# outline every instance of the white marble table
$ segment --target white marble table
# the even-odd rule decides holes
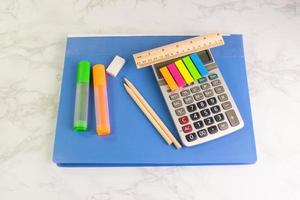
[[[272,1],[253,0],[239,1],[196,1],[139,0],[133,1],[77,0],[55,1],[1,0],[0,7],[0,134],[0,200],[29,199],[74,199],[100,200],[117,199],[127,200],[140,199],[158,199],[162,200],[197,199],[227,200],[238,199],[300,199],[300,62],[300,0]],[[147,168],[59,168],[51,161],[52,150],[64,56],[66,34],[194,34],[216,32],[228,33],[243,33],[256,140],[258,152],[258,161],[255,165],[235,166],[171,167]]]

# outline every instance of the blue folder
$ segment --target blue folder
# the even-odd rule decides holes
[[[225,45],[211,49],[214,57],[224,77],[246,125],[243,128],[230,135],[196,146],[183,148],[178,150],[173,146],[168,146],[152,125],[126,92],[123,86],[123,78],[127,77],[137,88],[158,114],[179,141],[179,137],[152,71],[151,67],[137,69],[131,54],[186,39],[193,36],[114,36],[92,37],[68,37],[67,41],[63,77],[62,81],[53,156],[53,161],[59,166],[67,167],[80,166],[172,166],[197,165],[244,164],[256,163],[256,152],[245,64],[244,57],[242,35],[236,35],[224,36]],[[82,59],[88,60],[93,64],[101,63],[107,67],[116,54],[126,59],[126,64],[116,77],[107,76],[108,92],[111,128],[111,134],[107,136],[100,136],[96,135],[93,88],[91,83],[90,90],[88,122],[88,131],[81,133],[73,132],[73,121],[76,85],[77,63]]]

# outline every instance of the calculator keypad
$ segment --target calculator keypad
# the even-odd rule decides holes
[[[199,79],[197,84],[193,84],[189,87],[186,87],[180,92],[169,95],[173,107],[178,118],[179,123],[187,141],[192,142],[196,140],[200,140],[214,134],[220,134],[219,132],[225,131],[231,127],[234,127],[240,124],[239,119],[236,114],[231,102],[217,74],[213,73],[208,75],[208,77],[203,77]]]

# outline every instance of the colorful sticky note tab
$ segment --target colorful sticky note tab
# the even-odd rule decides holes
[[[192,76],[194,80],[197,80],[201,78],[201,76],[199,72],[189,56],[185,56],[187,57],[183,57],[182,59],[187,68]]]
[[[177,68],[175,64],[173,63],[169,64],[168,63],[167,67],[169,71],[175,80],[178,86],[181,87],[185,86],[186,84],[183,78]]]
[[[192,60],[194,64],[197,68],[201,75],[202,76],[207,76],[208,74],[208,72],[201,60],[198,54],[196,53],[194,53],[190,55],[190,57]]]
[[[179,89],[178,88],[178,87],[175,81],[169,71],[167,67],[163,67],[159,69],[166,82],[172,91],[175,90]]]
[[[189,84],[193,82],[194,81],[192,77],[184,64],[182,60],[179,60],[175,62],[175,64],[177,67],[182,76],[187,84]]]

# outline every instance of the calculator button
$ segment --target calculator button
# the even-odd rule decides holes
[[[211,80],[214,80],[218,78],[218,75],[216,74],[211,74],[207,77]]]
[[[178,108],[182,106],[182,101],[180,100],[176,100],[172,102],[172,104],[174,108]]]
[[[175,112],[177,116],[181,116],[185,114],[186,112],[184,108],[180,108],[176,110],[175,111]]]
[[[218,96],[218,99],[222,102],[228,100],[228,98],[227,94],[222,94]]]
[[[193,103],[193,98],[190,96],[183,98],[183,101],[186,103],[184,104],[189,104]]]
[[[197,108],[195,104],[192,104],[186,107],[189,112],[192,112],[196,110]]]
[[[203,127],[204,125],[202,121],[201,120],[199,121],[193,123],[193,124],[196,129],[199,129]]]
[[[217,86],[219,87],[215,87],[214,89],[217,94],[219,94],[223,92],[224,92],[224,90],[223,86]]]
[[[192,131],[192,126],[189,124],[184,126],[183,125],[182,129],[184,133],[187,133]]]
[[[228,101],[226,102],[221,104],[223,108],[223,109],[227,110],[231,108],[232,108],[232,104]]]
[[[194,99],[197,101],[201,100],[202,98],[203,100],[203,94],[201,93],[197,93],[193,95]]]
[[[201,138],[202,138],[208,135],[207,131],[205,130],[207,129],[203,129],[198,131],[197,132],[198,136]]]
[[[201,111],[200,112],[203,117],[205,117],[210,115],[210,113],[209,109],[205,109]]]
[[[190,89],[192,93],[195,93],[200,91],[200,87],[198,86],[194,86],[196,87],[193,87]]]
[[[207,103],[210,105],[213,105],[217,103],[217,101],[215,97],[214,97],[207,99]]]
[[[235,126],[239,125],[240,124],[239,119],[238,119],[236,114],[234,110],[228,110],[230,111],[226,111],[225,113],[227,117],[227,118],[229,121],[230,125],[234,127]]]
[[[169,95],[170,100],[175,100],[179,98],[179,94],[178,93],[174,93],[174,94]]]
[[[219,80],[215,80],[211,82],[212,86],[217,86],[221,84],[221,81]]]
[[[205,97],[209,97],[213,96],[213,92],[210,88],[209,90],[207,90],[203,92]]]
[[[207,80],[207,78],[205,77],[203,77],[198,80],[198,81],[201,85],[201,83],[205,83]]]
[[[214,123],[214,121],[212,117],[207,117],[209,118],[204,119],[204,123],[207,125],[210,125]]]
[[[200,118],[200,114],[197,112],[190,114],[190,116],[192,120],[196,120]]]
[[[184,116],[178,119],[180,123],[181,124],[185,124],[189,122],[189,120],[187,116]]]
[[[217,105],[212,107],[211,108],[212,113],[216,113],[220,112],[221,108],[220,110],[220,106]]]
[[[190,142],[191,142],[197,139],[197,135],[194,133],[190,133],[192,134],[189,134],[185,136],[187,141]]]
[[[215,114],[214,119],[218,122],[225,120],[224,119],[224,115],[221,113],[216,115]]]
[[[204,83],[206,84],[203,84],[200,86],[202,90],[205,90],[210,88],[210,87],[209,83]]]
[[[180,92],[181,96],[184,97],[189,95],[190,93],[190,91],[188,90],[184,90]]]
[[[227,122],[223,122],[219,124],[218,123],[218,128],[222,131],[228,129],[228,123]]]
[[[207,105],[205,101],[201,101],[197,103],[198,108],[201,109],[206,107]]]
[[[218,132],[217,126],[213,125],[215,126],[208,127],[207,129],[210,134],[214,134]]]

